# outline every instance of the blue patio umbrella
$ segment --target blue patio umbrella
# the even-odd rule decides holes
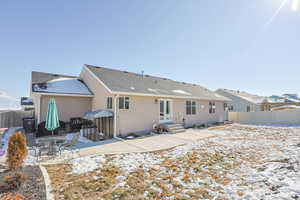
[[[60,127],[58,114],[55,99],[53,98],[51,98],[48,103],[48,108],[46,121],[45,128],[50,131],[52,131],[52,136],[54,131],[54,130]]]

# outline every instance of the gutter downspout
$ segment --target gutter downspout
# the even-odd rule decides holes
[[[114,102],[114,132],[113,136],[114,138],[119,139],[117,136],[117,100],[119,96],[120,95],[115,95]]]

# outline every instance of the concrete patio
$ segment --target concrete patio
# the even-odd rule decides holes
[[[131,153],[135,153],[150,152],[164,150],[196,141],[201,139],[210,137],[214,137],[216,135],[209,133],[205,130],[201,130],[187,129],[186,132],[179,133],[173,134],[169,134],[155,135],[144,138],[139,138],[131,140],[121,140],[101,145],[79,149],[80,156],[92,156],[104,154],[114,154]]]

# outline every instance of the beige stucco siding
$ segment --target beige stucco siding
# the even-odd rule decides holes
[[[203,124],[207,123],[220,122],[224,121],[228,119],[228,115],[227,111],[224,111],[224,103],[222,102],[215,102],[216,106],[216,113],[210,114],[209,113],[209,101],[199,100],[195,100],[196,102],[196,115],[187,115],[186,112],[186,101],[188,100],[182,99],[174,99],[173,102],[174,117],[174,121],[177,123],[182,123],[184,118],[185,119],[185,123],[187,126],[191,126],[195,124],[199,124],[203,123]]]
[[[117,129],[118,134],[124,134],[132,132],[136,132],[148,130],[152,130],[153,124],[158,123],[159,115],[159,104],[154,102],[156,98],[152,97],[130,96],[130,109],[128,110],[118,110],[118,116],[117,114],[118,124],[118,131]]]
[[[91,74],[88,70],[84,68],[81,72],[80,77],[85,83],[92,92],[93,92],[94,96],[94,97],[92,101],[92,108],[93,110],[100,109],[106,109],[107,107],[107,97],[112,96],[110,92]]]
[[[32,98],[34,104],[34,108],[35,118],[37,121],[38,124],[40,121],[40,97],[41,95],[35,93],[31,93],[30,97]]]
[[[41,110],[40,108],[41,116],[41,121],[43,121],[46,119],[48,103],[51,97],[55,98],[59,115],[59,119],[63,121],[68,121],[71,119],[69,118],[78,117],[83,117],[84,113],[90,110],[91,110],[92,106],[91,107],[92,98],[88,97],[79,97],[59,96],[42,96],[40,100],[41,102]]]
[[[118,129],[117,131],[118,135],[124,135],[131,132],[138,132],[147,130],[151,130],[154,124],[159,122],[159,103],[154,100],[159,98],[152,97],[130,96],[130,110],[119,110],[117,115],[118,123]],[[216,102],[216,113],[212,114],[209,114],[209,101],[196,100],[196,115],[186,115],[186,99],[170,99],[172,102],[173,122],[178,123],[182,123],[184,118],[187,126],[191,126],[195,124],[207,123],[220,122],[224,121],[228,119],[228,112],[224,110],[224,102]]]

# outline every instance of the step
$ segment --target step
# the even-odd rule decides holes
[[[169,132],[173,134],[178,133],[185,132],[187,130],[183,129],[176,129],[178,130],[173,130]]]
[[[182,124],[169,123],[167,124],[162,124],[166,130],[170,133],[174,133],[185,132],[185,129]]]
[[[165,126],[169,128],[178,127],[183,127],[183,125],[181,124],[165,124]]]
[[[181,126],[167,127],[167,128],[171,130],[176,129],[184,129],[184,128],[181,124]]]
[[[182,124],[168,124],[166,127],[168,131],[168,132],[173,133],[177,133],[186,131],[185,130],[185,129]]]
[[[174,129],[179,128],[183,128],[183,125],[179,124],[175,124],[177,125],[173,125],[169,126],[171,125],[164,126],[169,129],[173,129],[176,128]]]

